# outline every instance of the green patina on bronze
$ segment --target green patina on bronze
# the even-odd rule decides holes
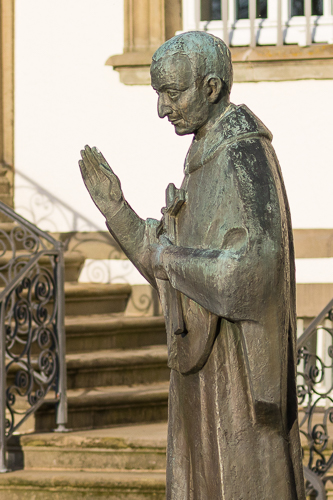
[[[183,182],[179,190],[172,185],[168,186],[166,203],[161,221],[140,219],[124,199],[119,181],[98,149],[85,146],[80,163],[83,179],[96,205],[104,215],[111,234],[141,273],[158,291],[165,315],[168,340],[168,357],[171,370],[167,462],[167,500],[305,500],[297,414],[295,379],[295,269],[290,214],[280,167],[271,143],[272,135],[257,117],[244,105],[236,106],[229,101],[232,75],[229,50],[221,40],[206,33],[192,32],[179,35],[165,43],[154,55],[151,69],[152,85],[158,95],[158,115],[169,119],[178,135],[195,134],[185,161]]]

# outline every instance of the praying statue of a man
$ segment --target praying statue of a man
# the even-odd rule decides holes
[[[179,190],[172,183],[168,186],[161,220],[142,220],[124,199],[119,180],[97,148],[84,147],[80,164],[84,182],[94,202],[105,217],[110,232],[139,271],[158,292],[165,316],[168,348],[168,363],[171,370],[170,384],[167,462],[167,500],[305,500],[297,412],[295,373],[295,280],[293,242],[289,208],[279,163],[271,143],[272,134],[245,105],[237,106],[229,101],[233,77],[230,52],[222,40],[203,32],[190,32],[176,36],[162,45],[154,54],[151,67],[152,85],[158,95],[158,113],[161,118],[168,117],[178,135],[194,134],[185,162],[183,182]]]

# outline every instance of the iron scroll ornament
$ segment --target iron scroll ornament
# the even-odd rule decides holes
[[[0,201],[0,214],[5,220],[0,229],[0,397],[1,401],[0,414],[0,473],[8,470],[6,458],[6,444],[11,435],[20,428],[27,418],[39,408],[47,398],[56,405],[56,421],[59,431],[63,429],[67,421],[65,349],[64,324],[64,277],[63,244],[24,219]]]
[[[333,423],[333,401],[332,397],[333,383],[333,328],[324,326],[325,320],[333,321],[333,299],[302,334],[297,343],[297,389],[300,418],[300,429],[303,447],[304,474],[306,485],[306,497],[322,500],[327,499],[326,484],[333,479],[329,474],[333,464],[333,454],[328,450],[330,442],[329,428]],[[322,340],[326,337],[326,345],[322,342],[322,352],[318,353],[317,342],[319,333]]]
[[[6,390],[7,412],[7,435],[12,434],[19,427],[21,418],[28,416],[51,389],[56,390],[57,377],[59,364],[59,351],[56,327],[56,315],[55,286],[54,279],[49,270],[38,267],[32,270],[28,277],[24,277],[21,282],[6,298],[4,311],[5,315],[6,347],[6,364],[7,386]]]

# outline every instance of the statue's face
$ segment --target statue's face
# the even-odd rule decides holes
[[[210,107],[204,87],[203,78],[195,76],[191,63],[187,56],[183,55],[174,55],[172,56],[166,56],[157,62],[153,62],[151,68],[151,76],[152,86],[158,94],[158,113],[160,118],[167,116],[170,122],[175,126],[175,130],[178,135],[184,135],[198,132],[203,125],[207,122],[210,112]]]

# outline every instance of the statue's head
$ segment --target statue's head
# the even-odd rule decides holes
[[[230,51],[221,39],[207,33],[198,31],[196,32],[188,32],[174,37],[162,45],[154,54],[151,67],[151,77],[152,85],[159,95],[158,104],[158,113],[161,118],[167,116],[171,123],[173,123],[177,134],[182,135],[198,132],[223,105],[228,102],[232,84],[233,75]]]

